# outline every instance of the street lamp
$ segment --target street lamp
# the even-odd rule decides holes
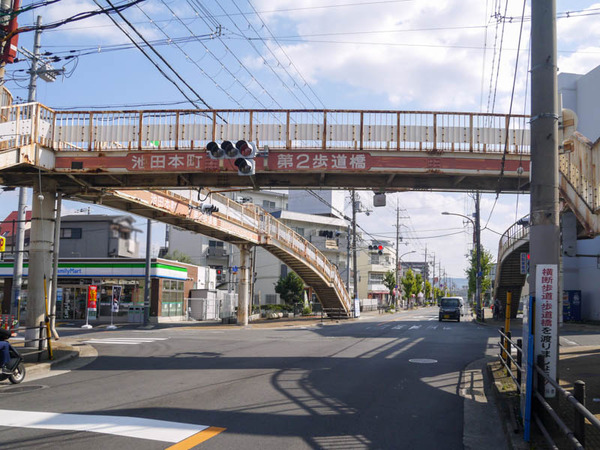
[[[467,216],[458,213],[442,212],[441,215],[453,215],[465,218],[470,221],[474,228],[476,251],[476,295],[477,315],[482,322],[484,320],[484,316],[481,303],[481,262],[480,239],[479,207],[479,194],[476,197],[476,207],[475,220]]]
[[[402,257],[408,254],[415,253],[417,252],[414,250],[405,253],[399,256],[396,262],[396,267],[395,276],[397,288],[396,287],[397,291],[401,289],[400,286],[399,275],[399,271]]]

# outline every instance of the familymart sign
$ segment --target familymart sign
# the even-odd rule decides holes
[[[116,262],[71,262],[59,263],[58,268],[58,276],[62,278],[141,278],[145,276],[145,270],[146,266],[145,262]],[[186,268],[155,261],[151,263],[151,271],[150,276],[153,278],[164,278],[182,280],[187,280],[187,270]],[[13,263],[0,263],[0,277],[5,278],[11,278],[13,274]],[[28,276],[28,265],[26,262],[23,269],[23,275]]]

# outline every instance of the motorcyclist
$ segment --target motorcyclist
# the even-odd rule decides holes
[[[3,372],[7,370],[5,370],[5,366],[10,360],[9,348],[9,344],[7,340],[10,336],[10,332],[6,332],[4,329],[0,329],[0,368]]]

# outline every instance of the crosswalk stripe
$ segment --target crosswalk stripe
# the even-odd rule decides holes
[[[0,415],[3,427],[12,427],[92,432],[166,442],[177,443],[187,439],[209,428],[209,426],[150,419],[122,416],[112,416],[77,414],[64,414],[48,412],[41,412],[6,410],[0,410]]]
[[[421,325],[414,325],[410,327],[409,330],[417,329],[421,328]]]
[[[91,339],[84,341],[84,343],[95,344],[114,344],[133,345],[137,345],[143,343],[151,343],[157,341],[161,341],[169,338],[120,338],[116,337],[114,338],[105,338]]]

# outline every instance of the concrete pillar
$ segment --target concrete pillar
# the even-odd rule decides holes
[[[238,325],[248,326],[248,310],[250,290],[249,277],[249,271],[250,267],[249,262],[249,258],[250,254],[249,245],[245,244],[239,245],[240,257],[240,280],[238,286],[238,304],[237,321]]]
[[[53,182],[44,181],[40,190],[39,182],[34,185],[32,203],[32,215],[30,237],[27,308],[25,341],[39,338],[38,330],[34,328],[44,321],[45,315],[45,304],[44,277],[49,280],[52,274],[52,255],[55,218],[56,187]],[[39,342],[28,342],[25,346],[36,347]]]

